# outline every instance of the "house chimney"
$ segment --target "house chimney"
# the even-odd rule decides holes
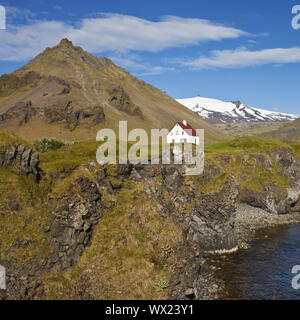
[[[183,120],[183,123],[186,127],[187,125],[187,121],[185,120]]]

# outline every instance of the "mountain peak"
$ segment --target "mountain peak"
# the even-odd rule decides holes
[[[94,77],[96,72],[101,72],[104,68],[115,67],[112,61],[107,58],[101,58],[89,53],[80,47],[75,45],[68,38],[64,38],[58,43],[52,47],[47,48],[33,59],[26,65],[16,72],[23,75],[29,71],[33,71],[41,76],[47,77],[50,76],[56,76],[65,80],[79,82],[75,78],[77,77],[73,71],[77,69],[77,74],[81,72],[81,80],[84,76],[89,77],[92,73]]]
[[[177,101],[186,107],[195,112],[199,115],[207,120],[211,123],[216,124],[220,124],[242,122],[282,122],[291,121],[295,120],[298,116],[284,113],[249,107],[243,104],[239,101],[225,102],[217,99],[205,98],[198,96],[194,98],[184,99],[178,99]]]
[[[193,127],[207,129],[206,136],[211,141],[219,141],[224,139],[220,133],[199,117],[195,117],[194,113],[181,106],[165,94],[133,76],[124,69],[117,66],[110,60],[104,57],[98,57],[73,44],[69,39],[64,38],[54,46],[47,48],[24,66],[11,74],[0,77],[0,131],[4,128],[8,130],[16,129],[23,132],[28,137],[26,132],[30,132],[30,138],[35,140],[43,135],[67,138],[72,140],[77,139],[81,140],[83,136],[90,138],[94,137],[93,128],[97,132],[99,128],[106,127],[115,129],[119,120],[127,120],[131,127],[139,126],[146,129],[171,127],[179,119],[186,119]]]
[[[68,40],[70,39],[64,38],[60,41],[60,42],[58,46],[65,47],[73,47],[73,45],[72,41]]]

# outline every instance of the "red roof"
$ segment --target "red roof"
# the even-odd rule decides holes
[[[188,134],[192,136],[197,136],[197,134],[196,130],[192,128],[189,124],[185,125],[184,124],[183,122],[177,122],[184,131]]]

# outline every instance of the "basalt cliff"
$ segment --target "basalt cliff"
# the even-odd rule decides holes
[[[237,249],[240,244],[236,229],[236,214],[240,205],[246,205],[264,210],[271,217],[285,214],[299,216],[300,175],[298,150],[288,145],[268,139],[256,138],[242,138],[206,148],[205,169],[201,176],[186,176],[184,165],[110,165],[100,166],[95,160],[96,142],[77,143],[54,151],[38,154],[32,145],[12,134],[2,132],[0,147],[0,264],[7,269],[7,290],[0,291],[0,298],[6,299],[218,299],[218,286],[213,283],[213,274],[207,259],[207,254]]]

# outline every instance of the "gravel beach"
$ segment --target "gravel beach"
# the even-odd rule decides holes
[[[237,207],[236,215],[235,230],[239,248],[246,248],[251,240],[254,236],[256,231],[267,228],[275,227],[280,225],[295,224],[300,223],[300,213],[294,212],[296,213],[281,215],[271,214],[261,209],[252,207],[246,204],[239,204]]]

